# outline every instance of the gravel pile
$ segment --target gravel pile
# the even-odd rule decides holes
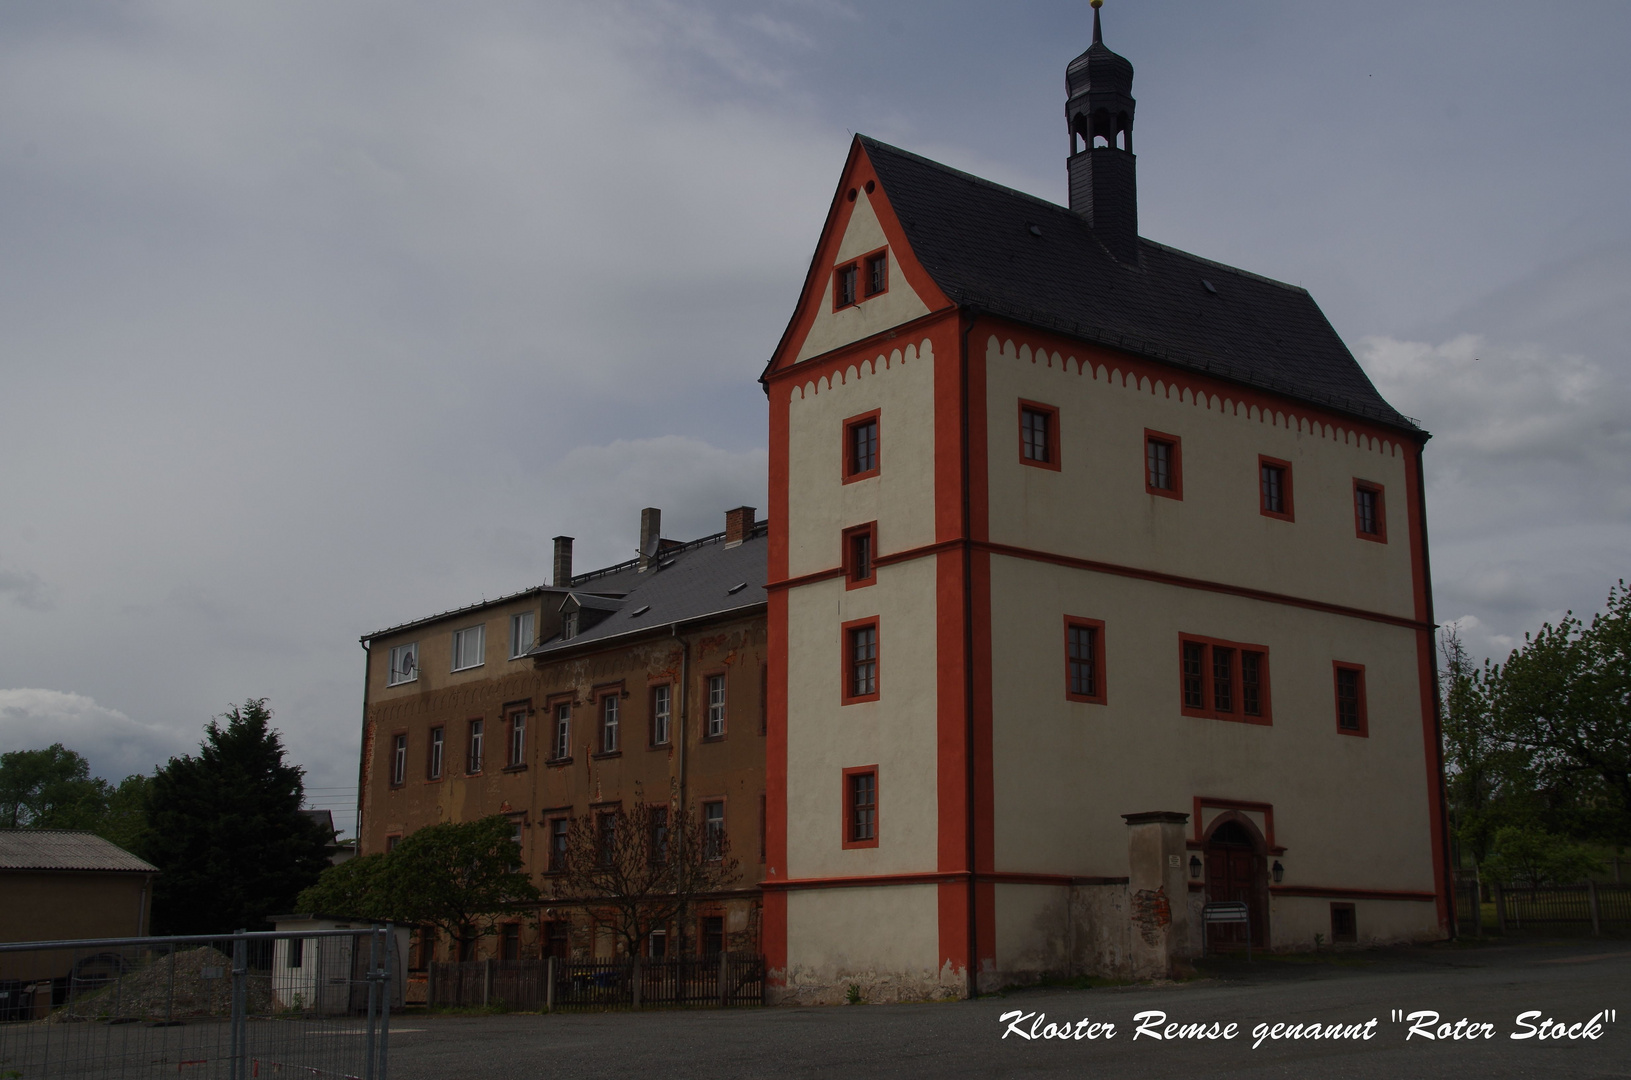
[[[232,957],[217,949],[205,946],[175,953],[173,959],[164,953],[91,993],[80,995],[50,1016],[52,1022],[72,1022],[97,1019],[156,1020],[231,1016]],[[277,1007],[266,978],[250,976],[246,991],[248,1015],[267,1015]]]

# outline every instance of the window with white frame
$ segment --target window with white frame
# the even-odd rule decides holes
[[[705,858],[709,861],[720,861],[724,855],[725,817],[725,805],[723,801],[708,801],[703,804],[705,833]]]
[[[618,751],[620,722],[619,718],[620,704],[620,694],[613,692],[605,695],[601,702],[601,753],[613,753]]]
[[[561,702],[556,706],[553,739],[553,759],[558,761],[570,759],[571,754],[570,730],[571,714],[571,705],[567,702]]]
[[[481,773],[483,766],[484,720],[476,719],[469,722],[469,732],[467,762],[467,773],[472,774]]]
[[[427,778],[433,780],[438,780],[442,778],[444,751],[445,731],[444,726],[436,726],[430,730],[429,753],[427,765]]]
[[[453,632],[452,670],[457,671],[480,666],[484,663],[484,625],[478,625]]]
[[[398,734],[393,738],[392,786],[400,786],[405,783],[407,759],[407,748],[408,738],[406,734]]]
[[[512,615],[510,622],[510,655],[512,659],[524,656],[533,646],[535,639],[535,612],[528,611]]]
[[[417,654],[417,641],[392,648],[389,654],[389,662],[388,685],[396,685],[417,680],[418,675]]]
[[[654,686],[651,691],[652,744],[656,746],[666,745],[670,742],[671,732],[672,698],[672,687],[668,684]]]
[[[708,676],[707,681],[708,703],[705,736],[711,738],[723,736],[725,732],[726,710],[726,676],[722,673]]]
[[[519,767],[525,765],[525,743],[527,714],[525,710],[514,710],[510,715],[509,767]]]

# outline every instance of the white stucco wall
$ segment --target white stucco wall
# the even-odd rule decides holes
[[[888,287],[886,292],[870,298],[864,297],[864,283],[857,284],[858,304],[834,312],[832,271],[847,262],[886,246],[888,241],[871,203],[872,197],[859,190],[836,258],[831,266],[818,268],[818,283],[822,289],[814,319],[795,360],[803,361],[927,314],[930,310],[901,273],[895,250],[889,250]]]
[[[955,973],[938,971],[938,890],[933,884],[882,887],[823,889],[792,892],[788,899],[788,958],[785,1003],[836,1004],[844,1000],[848,985],[855,984],[866,1001],[876,1003],[960,996],[964,984]]]

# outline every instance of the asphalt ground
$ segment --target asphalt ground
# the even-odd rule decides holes
[[[1631,940],[1598,940],[1516,945],[1449,945],[1306,957],[1262,957],[1207,963],[1191,982],[1073,989],[1029,989],[944,1004],[488,1016],[404,1015],[392,1021],[390,1080],[548,1078],[694,1078],[910,1077],[1316,1077],[1320,1080],[1433,1077],[1631,1078]],[[1140,1025],[1165,1034],[1164,1025],[1137,1013],[1166,1013],[1165,1024],[1204,1025],[1215,1038],[1156,1039],[1136,1032]],[[1547,1018],[1567,1025],[1559,1037],[1542,1038],[1540,1026]],[[1437,1012],[1439,1021],[1394,1019],[1421,1011]],[[1437,1035],[1446,1023],[1452,1037],[1427,1039],[1411,1028]],[[1050,1023],[1056,1038],[1025,1039],[1015,1029],[1045,1037]],[[1115,1025],[1094,1033],[1083,1021]],[[1517,1017],[1537,1010],[1525,1028]],[[1057,1038],[1061,1021],[1073,1038]],[[1258,1024],[1267,1036],[1254,1048]],[[1322,1038],[1306,1036],[1315,1023]]]

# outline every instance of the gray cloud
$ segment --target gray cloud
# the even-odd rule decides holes
[[[96,774],[116,780],[134,773],[151,773],[154,767],[191,748],[175,732],[135,721],[120,711],[102,706],[88,696],[49,689],[0,689],[0,743],[7,751],[40,749],[59,742],[85,756]]]
[[[34,611],[49,611],[54,605],[54,590],[33,572],[8,570],[0,567],[0,595],[8,595],[15,604]]]

